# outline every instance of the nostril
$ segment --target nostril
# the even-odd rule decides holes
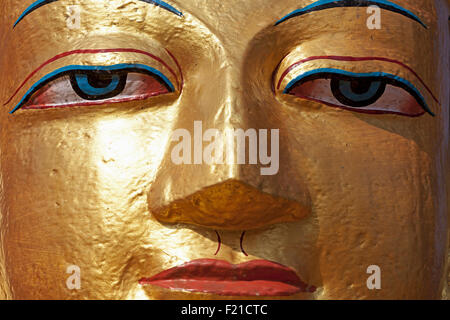
[[[221,238],[219,233],[217,230],[215,231],[217,236],[218,246],[216,251],[214,255],[217,255],[220,250],[221,246]]]
[[[246,231],[243,231],[240,238],[240,247],[242,252],[245,256],[249,256],[248,255],[245,251],[243,247],[243,243],[245,232]]]
[[[212,186],[206,187],[183,198],[171,200],[164,204],[160,204],[149,201],[149,210],[158,221],[169,223],[184,223],[197,225],[213,229],[234,230],[247,230],[259,228],[272,224],[297,221],[307,216],[310,211],[310,203],[302,203],[263,192],[239,180],[231,179]]]

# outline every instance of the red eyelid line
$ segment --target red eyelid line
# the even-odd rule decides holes
[[[157,61],[169,70],[169,71],[175,78],[177,82],[177,86],[180,87],[175,71],[165,62],[160,58],[152,54],[142,50],[129,48],[117,48],[115,49],[92,49],[74,50],[66,52],[59,54],[48,60],[41,65],[27,76],[27,77],[20,85],[14,93],[3,105],[7,105],[17,94],[20,90],[35,74],[47,65],[58,60],[71,55],[78,54],[84,54],[107,53],[116,53],[121,52],[136,53],[145,55]],[[178,63],[171,54],[177,65]]]
[[[355,112],[369,114],[392,114],[405,116],[413,118],[419,117],[426,113],[425,112],[425,111],[418,114],[409,114],[401,112],[385,110],[379,110],[361,109],[351,108],[337,105],[327,102],[314,98],[303,96],[297,96],[298,98],[307,100],[315,102],[329,106],[334,108]]]
[[[433,93],[432,91],[421,78],[412,68],[405,64],[399,61],[392,59],[381,57],[362,57],[340,56],[313,56],[301,60],[296,62],[286,69],[281,76],[279,81],[277,85],[277,89],[279,89],[283,80],[289,72],[298,66],[304,63],[315,60],[325,60],[348,61],[381,61],[393,63],[397,64],[405,68],[409,71],[417,78],[430,94],[435,101],[440,105],[441,105],[439,101]]]
[[[39,110],[50,109],[69,108],[73,107],[93,106],[106,104],[126,102],[133,101],[144,100],[151,97],[157,96],[162,93],[155,92],[157,93],[145,94],[135,97],[130,98],[112,99],[107,99],[103,101],[90,102],[74,103],[70,105],[55,105],[35,106],[27,106],[21,108],[25,110],[30,110],[34,109]]]

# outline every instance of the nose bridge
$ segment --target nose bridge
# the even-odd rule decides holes
[[[298,220],[309,212],[309,199],[306,195],[304,203],[287,199],[274,193],[279,187],[280,179],[276,176],[263,176],[258,158],[261,138],[259,129],[271,131],[268,122],[263,116],[254,116],[256,106],[252,104],[254,100],[246,94],[244,79],[241,73],[240,63],[229,61],[220,76],[214,75],[198,89],[199,95],[191,95],[185,91],[185,100],[180,101],[178,117],[172,141],[169,145],[159,171],[149,190],[148,196],[149,210],[154,217],[162,222],[175,223],[188,223],[218,229],[252,229],[275,223]],[[191,140],[182,148],[181,142],[187,139]],[[244,144],[239,145],[239,133],[243,139]],[[264,138],[270,140],[271,133]],[[217,148],[210,147],[217,142]],[[190,155],[184,157],[186,150]],[[174,162],[174,149],[176,157]],[[270,142],[268,148],[270,154]]]
[[[180,143],[181,139],[173,139],[169,146],[161,165],[160,176],[165,175],[165,182],[175,179],[175,172],[178,178],[183,177],[189,180],[189,186],[185,185],[188,191],[196,190],[238,177],[241,171],[240,166],[233,160],[237,158],[236,146],[234,137],[231,133],[237,128],[245,130],[253,125],[249,121],[245,104],[241,81],[240,68],[234,66],[237,62],[226,61],[224,65],[223,72],[207,77],[201,87],[197,88],[195,93],[183,92],[183,98],[180,102],[177,118],[173,132],[185,133],[185,137],[190,138],[190,146],[191,154],[189,163],[176,164],[173,160],[173,150]],[[219,146],[218,152],[222,151],[222,161],[211,160],[205,159],[205,149],[215,140]],[[165,183],[166,192],[172,191],[172,194],[178,198],[186,193],[183,186],[178,186],[176,190]],[[152,186],[158,185],[158,176]]]
[[[249,116],[249,112],[244,89],[245,85],[242,81],[241,73],[241,68],[234,68],[230,67],[226,75],[226,82],[223,89],[223,101],[219,101],[219,105],[214,114],[214,118],[208,119],[205,123],[208,129],[211,128],[215,131],[216,137],[219,141],[220,149],[223,153],[223,164],[227,174],[227,179],[241,179],[242,171],[242,165],[245,165],[245,161],[238,161],[239,156],[243,160],[243,156],[246,156],[249,146],[246,144],[247,149],[239,150],[238,142],[236,139],[235,132],[240,131],[245,133],[249,130],[254,132],[257,125]],[[246,169],[248,171],[257,171],[258,169],[255,165]],[[212,135],[215,132],[208,132]],[[241,150],[241,156],[239,153]]]
[[[239,128],[246,128],[249,124],[248,111],[245,107],[245,92],[243,88],[245,87],[245,80],[242,75],[242,69],[240,66],[244,63],[233,56],[232,56],[227,58],[227,62],[224,65],[224,70],[221,74],[221,81],[218,85],[221,87],[216,91],[220,94],[210,97],[210,102],[202,106],[211,112],[211,118],[202,120],[211,128],[216,128],[220,130]]]

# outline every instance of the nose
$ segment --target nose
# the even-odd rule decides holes
[[[191,140],[187,145],[187,150],[183,150],[183,159],[191,163],[182,163],[173,160],[173,152],[181,140],[176,140],[169,143],[159,169],[150,187],[148,195],[149,212],[158,220],[165,223],[186,223],[213,229],[234,230],[246,230],[264,227],[272,224],[297,221],[307,216],[311,210],[311,200],[304,179],[293,168],[297,159],[292,159],[289,150],[289,136],[270,108],[270,103],[255,102],[251,95],[246,94],[245,83],[240,82],[241,76],[238,70],[232,70],[216,78],[212,75],[203,89],[205,93],[199,94],[199,89],[191,93],[186,89],[180,102],[173,130],[182,129]],[[224,134],[217,136],[224,154],[224,162],[206,161],[203,153],[211,142],[204,142],[196,129],[201,121],[202,133],[209,129],[214,129],[222,133],[235,131],[240,129],[244,131],[251,129],[258,133],[262,130],[279,130],[278,141],[272,139],[272,135],[260,136],[256,147],[248,137],[245,150],[246,162],[239,161],[239,152],[235,136]],[[261,141],[266,138],[273,157],[275,148],[279,151],[279,167],[276,174],[267,175],[261,174],[267,165],[251,159],[252,148],[258,148],[261,154]],[[227,161],[228,155],[232,155],[232,161]]]
[[[234,178],[211,186],[207,186],[185,197],[170,202],[165,206],[154,207],[152,212],[161,222],[184,223],[198,225],[214,229],[233,230],[248,230],[266,226],[271,224],[296,221],[304,217],[308,214],[308,207],[297,202],[263,192],[238,179]]]

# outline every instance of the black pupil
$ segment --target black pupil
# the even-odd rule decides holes
[[[96,88],[104,88],[108,87],[111,83],[113,78],[113,75],[109,73],[90,73],[87,78],[88,83],[93,87]]]
[[[116,72],[94,71],[87,72],[72,72],[70,75],[70,79],[73,90],[77,93],[77,95],[86,100],[98,100],[111,98],[116,96],[122,92],[126,85],[128,72]],[[84,84],[82,82],[82,87],[79,86],[80,79],[85,80]],[[94,90],[84,87],[88,85]]]
[[[372,81],[361,79],[359,80],[352,80],[351,83],[351,88],[353,92],[357,94],[361,94],[366,93],[369,89],[372,83]]]
[[[332,76],[331,83],[331,87],[334,97],[341,103],[347,106],[360,108],[365,107],[374,103],[384,94],[386,86],[386,82],[378,79],[370,78],[351,78],[347,77],[343,78],[335,75]]]

